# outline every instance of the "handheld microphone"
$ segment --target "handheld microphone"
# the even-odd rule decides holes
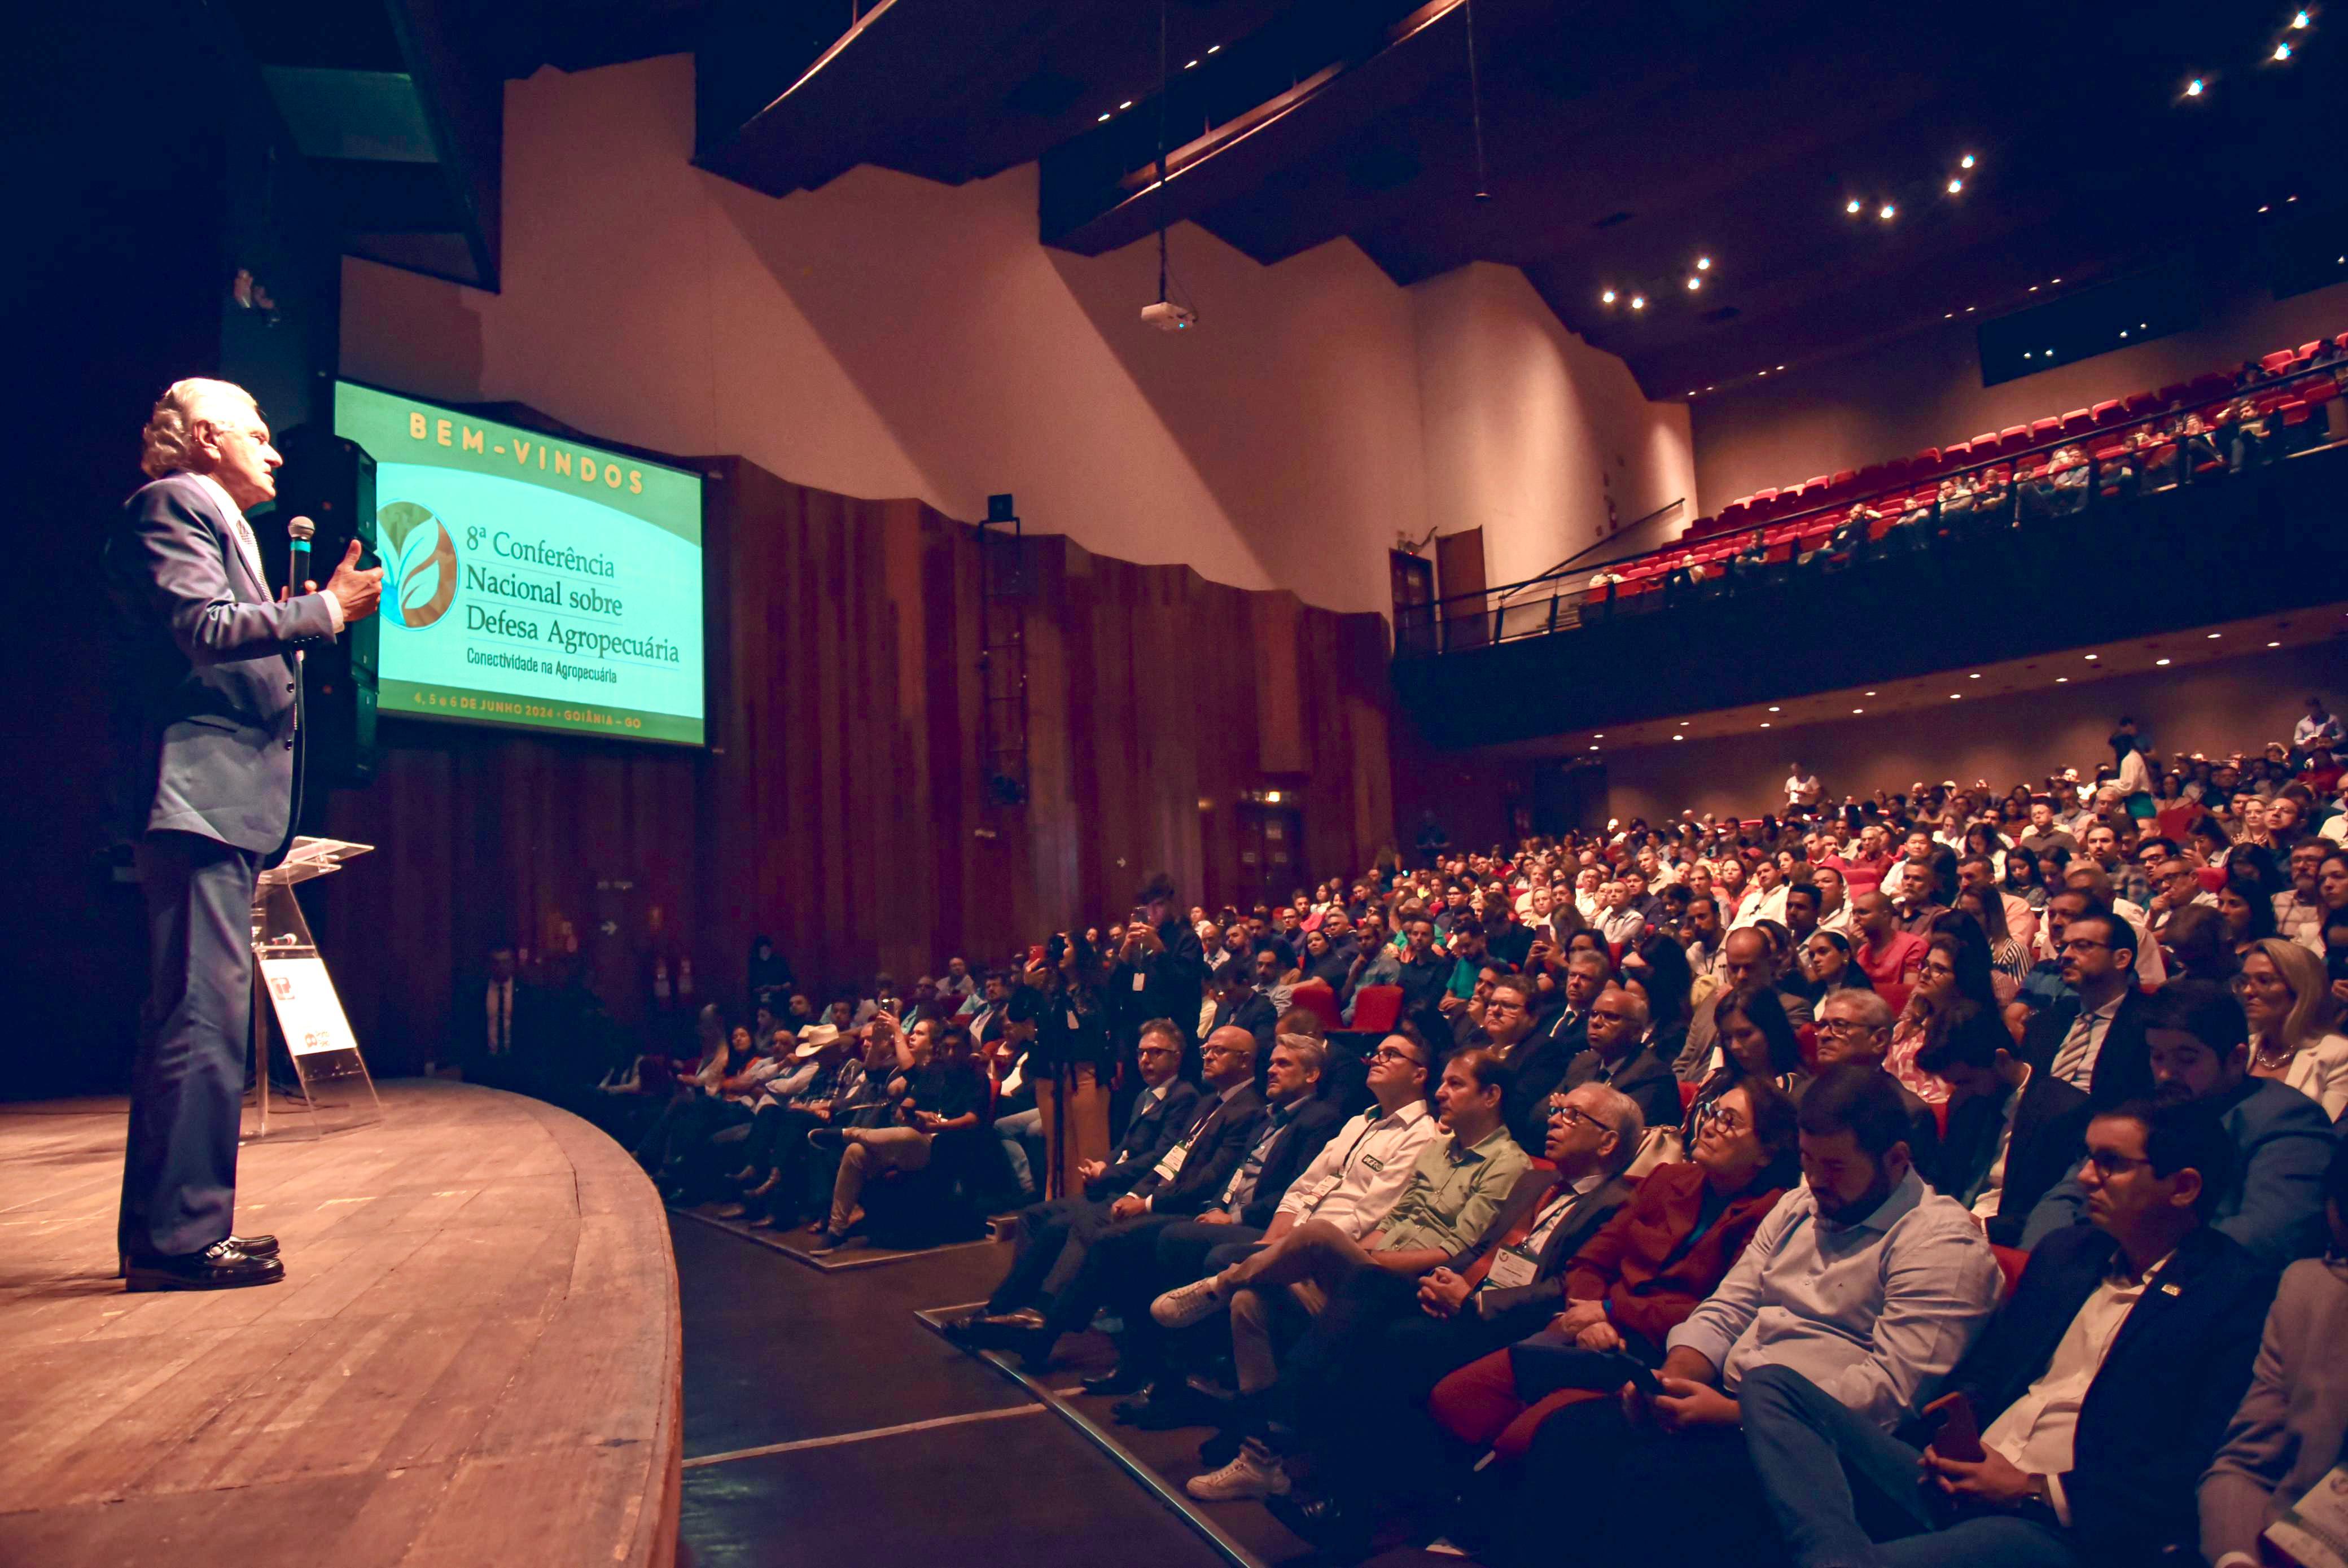
[[[290,562],[286,593],[290,596],[300,591],[299,585],[307,580],[310,560],[311,541],[315,532],[315,525],[308,516],[297,515],[289,520],[287,530],[290,539]],[[297,649],[294,655],[297,665],[306,663],[304,652]]]
[[[311,542],[315,532],[315,525],[310,518],[297,515],[290,520],[287,526],[291,542],[291,557],[289,587],[305,581],[309,564]]]

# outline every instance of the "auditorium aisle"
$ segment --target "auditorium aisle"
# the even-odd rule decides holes
[[[694,1568],[742,1568],[827,1562],[1019,1562],[1023,1568],[1090,1568],[1107,1561],[1210,1568],[1224,1558],[1076,1432],[1007,1379],[923,1328],[914,1311],[983,1298],[1003,1264],[994,1247],[958,1248],[881,1267],[827,1274],[687,1218],[672,1217],[683,1309],[685,1449],[680,1563]]]

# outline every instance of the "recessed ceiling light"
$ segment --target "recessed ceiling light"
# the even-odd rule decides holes
[[[1961,193],[1963,189],[1963,181],[1960,178],[1952,177],[1948,182],[1947,187],[1948,192],[1952,194]]]
[[[1960,159],[1960,167],[1966,170],[1970,170],[1975,167],[1976,161],[1975,155],[1968,152]]]
[[[1773,713],[1780,711],[1779,706],[1772,706],[1767,710]]]
[[[1195,58],[1186,63],[1185,69],[1194,68],[1199,65],[1200,61]]]
[[[1130,110],[1134,106],[1133,100],[1128,100],[1121,103],[1118,107],[1120,111],[1127,110]]]
[[[1982,678],[1980,673],[1975,672],[1969,675],[1969,678],[1977,680]]]
[[[1759,727],[1766,728],[1773,727],[1769,721],[1761,721]]]
[[[1593,739],[1602,739],[1604,737],[1604,732],[1593,732]]]
[[[1588,750],[1594,752],[1601,749],[1597,745],[1591,745]]]
[[[1614,303],[1617,297],[1616,290],[1609,288],[1602,291],[1601,296],[1602,304],[1610,304]]]
[[[1948,695],[1951,700],[1961,700],[1961,694],[1953,692]]]
[[[2029,285],[2027,292],[2039,292],[2039,285]]]
[[[2049,281],[2051,285],[2059,285],[2064,280],[2059,277],[2054,277]]]
[[[2221,634],[2215,632],[2207,634],[2209,640],[2220,640]]]
[[[1974,314],[1976,307],[1970,305],[1965,308],[1965,314]]]
[[[1845,209],[1848,213],[1856,214],[1861,211],[1863,205],[1859,200],[1853,198],[1848,201]]]
[[[1863,714],[1864,711],[1863,707],[1854,707],[1852,711],[1854,715]]]
[[[2275,46],[2272,57],[2277,61],[2287,61],[2291,57],[2292,48],[2289,41],[2281,41]]]
[[[2295,14],[2290,26],[2295,30],[2304,30],[2311,25],[2311,13],[2304,9],[2300,9]]]
[[[2169,658],[2164,657],[2156,660],[2157,666],[2168,666],[2171,662]]]
[[[1700,289],[1702,285],[1702,279],[1697,276],[1690,276],[1686,281],[1686,287],[1691,291],[1695,291]]]
[[[1633,294],[1629,302],[1632,309],[1636,310],[1643,310],[1646,302],[1643,294]]]
[[[2067,684],[2069,677],[2056,677],[2056,684]]]
[[[1948,313],[1944,313],[1944,319],[1953,319],[1954,311]]]
[[[1887,202],[1882,205],[1878,213],[1879,220],[1890,221],[1897,216],[1897,209],[1893,203]]]
[[[1112,117],[1110,113],[1105,112],[1098,116],[1098,122],[1107,122]]]
[[[2198,98],[2203,94],[2206,85],[2203,79],[2198,77],[2189,80],[2185,88],[2185,95],[2190,98]]]
[[[1777,371],[1782,372],[1786,370],[1787,366],[1781,364],[1774,367]]]
[[[2097,660],[2099,657],[2098,654],[2089,653],[2085,655],[2085,659],[2090,662]]]
[[[1220,46],[1219,43],[1218,45],[1210,46],[1206,53],[1210,56],[1220,51]]]
[[[1708,271],[1713,263],[1708,256],[1700,256],[1694,263],[1697,271],[1702,272]]]
[[[1675,741],[1681,741],[1684,739],[1684,736],[1680,734],[1675,734],[1671,738]]]
[[[1874,690],[1867,690],[1863,695],[1869,697],[1872,697],[1877,696],[1878,692]]]
[[[2266,645],[2270,648],[2279,648],[2283,645],[2279,641],[2270,641]]]

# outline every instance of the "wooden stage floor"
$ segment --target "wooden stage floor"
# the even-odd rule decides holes
[[[376,1568],[478,1564],[668,1565],[675,1552],[681,1439],[679,1314],[673,1247],[656,1192],[623,1150],[585,1122],[540,1102],[470,1085],[386,1082],[383,1123],[315,1140],[280,1130],[300,1117],[273,1116],[272,1138],[241,1152],[239,1229],[279,1235],[289,1277],[280,1285],[224,1292],[125,1295],[114,1273],[113,1234],[124,1132],[123,1102],[99,1099],[0,1108],[0,1564]]]

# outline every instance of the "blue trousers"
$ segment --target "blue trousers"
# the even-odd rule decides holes
[[[1798,1568],[1962,1568],[1968,1564],[1998,1563],[2003,1568],[2076,1568],[2085,1561],[2062,1531],[2021,1516],[1983,1515],[1941,1523],[1919,1484],[1921,1454],[1787,1367],[1759,1367],[1744,1377],[1738,1392],[1748,1453],[1788,1552]]]
[[[252,984],[251,912],[258,867],[256,854],[196,834],[160,831],[145,837],[134,851],[147,905],[149,942],[149,990],[134,1063],[117,1245],[131,1255],[181,1254],[201,1251],[232,1233],[241,1104],[251,1026]]]

